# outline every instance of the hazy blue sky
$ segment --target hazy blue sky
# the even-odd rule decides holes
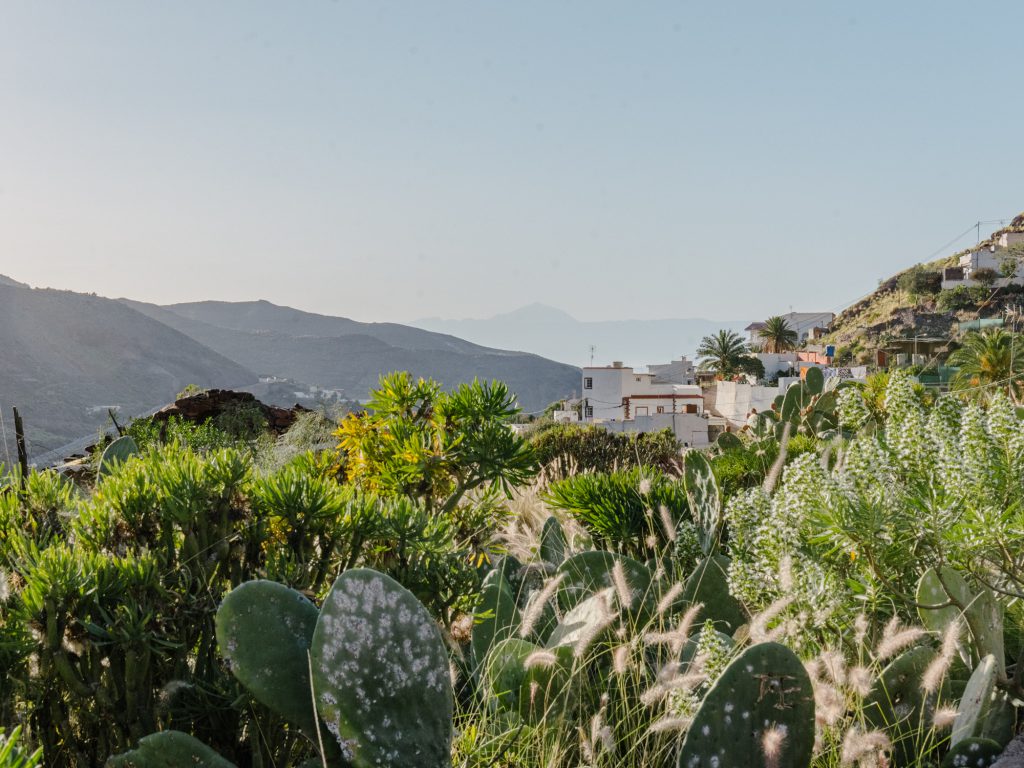
[[[33,284],[159,301],[260,298],[359,319],[485,316],[537,300],[559,306],[582,319],[677,317],[758,318],[790,308],[814,312],[844,305],[874,287],[878,279],[924,258],[976,220],[1011,216],[1024,208],[1021,153],[1024,4],[944,2],[464,2],[106,1],[0,0],[0,272]]]

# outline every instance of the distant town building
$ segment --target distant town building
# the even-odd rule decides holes
[[[703,417],[703,398],[700,387],[692,383],[695,373],[693,363],[684,358],[667,364],[650,366],[650,372],[642,373],[618,362],[608,366],[582,368],[583,422],[600,425],[610,431],[623,432],[645,432],[672,429],[678,439],[688,446],[707,445],[707,421]]]
[[[1004,286],[1011,283],[1018,284],[1024,283],[1024,263],[1007,253],[1008,248],[1024,243],[1024,232],[1005,231],[996,234],[988,241],[982,243],[976,248],[961,255],[957,266],[944,268],[941,289],[951,289],[963,285],[972,286],[977,284],[975,276],[979,269],[991,269],[1000,276],[994,284],[998,286]],[[1008,271],[1009,275],[1003,276]]]

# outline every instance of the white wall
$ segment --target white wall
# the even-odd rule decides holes
[[[736,382],[717,381],[713,399],[714,404],[711,408],[712,413],[725,419],[730,425],[738,428],[745,425],[749,416],[753,410],[760,412],[770,410],[774,399],[785,390],[781,386],[759,386]]]
[[[671,429],[679,440],[689,447],[701,447],[709,444],[708,435],[708,420],[702,416],[691,414],[678,414],[664,414],[641,417],[627,421],[609,421],[597,425],[611,432],[630,434],[635,433],[659,431],[663,429]]]

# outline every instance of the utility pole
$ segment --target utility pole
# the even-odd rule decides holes
[[[29,472],[28,465],[28,456],[26,446],[23,423],[17,407],[13,407],[13,412],[17,450],[21,475],[20,481],[23,491],[26,486]]]
[[[596,351],[596,346],[592,344],[589,346],[590,356],[590,366],[593,367],[595,353]]]

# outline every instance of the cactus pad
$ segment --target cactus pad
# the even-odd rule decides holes
[[[905,766],[914,765],[919,749],[918,739],[922,737],[921,723],[932,723],[935,709],[942,690],[929,694],[921,690],[921,682],[925,672],[937,654],[933,649],[925,646],[919,646],[906,651],[891,662],[883,671],[864,701],[864,712],[866,721],[875,728],[886,731],[893,745],[892,757],[894,766]]]
[[[750,647],[730,663],[706,695],[688,731],[677,761],[678,768],[709,768],[786,766],[790,768],[806,768],[810,764],[815,734],[813,689],[810,680],[800,660],[791,650],[777,643],[763,643]],[[774,754],[765,755],[766,734],[770,731],[781,735]]]
[[[478,617],[473,627],[471,641],[474,657],[478,665],[482,664],[492,646],[497,642],[511,636],[520,623],[520,618],[515,599],[509,586],[499,569],[489,572],[483,583],[481,598],[476,611]]]
[[[960,742],[952,748],[942,761],[940,768],[986,768],[993,765],[1002,753],[1003,747],[998,743],[989,739],[979,738],[969,738]]]
[[[353,569],[339,576],[325,599],[312,639],[313,685],[320,716],[341,745],[344,756],[358,768],[412,766],[442,768],[449,766],[452,734],[453,697],[446,649],[431,615],[411,593],[388,576],[369,569]]]
[[[557,602],[563,613],[571,610],[586,598],[609,587],[615,587],[613,572],[616,562],[621,562],[629,593],[629,600],[624,602],[620,598],[620,604],[625,611],[633,615],[647,615],[652,607],[652,573],[646,566],[631,558],[606,551],[587,551],[575,555],[566,560],[557,570],[564,575],[557,594]]]
[[[296,725],[312,740],[317,740],[317,720],[310,688],[308,653],[319,613],[315,605],[298,592],[276,582],[257,580],[241,584],[226,596],[216,614],[216,630],[218,645],[236,678],[249,690],[258,701]]]
[[[139,453],[138,447],[134,439],[129,436],[122,436],[115,440],[106,447],[102,454],[98,469],[98,476],[103,477],[113,472],[116,467],[131,457]]]
[[[540,542],[540,556],[542,560],[557,567],[565,560],[568,548],[564,532],[561,525],[556,517],[550,515],[543,525]]]
[[[560,711],[567,691],[572,665],[572,648],[562,647],[553,651],[547,651],[527,641],[516,638],[509,638],[496,644],[488,654],[485,665],[485,677],[487,690],[503,708],[516,712],[527,723],[538,724],[548,717]]]
[[[194,768],[236,768],[233,764],[223,758],[202,742],[189,735],[179,731],[170,730],[153,733],[140,739],[137,749],[107,759],[106,768],[180,768],[187,766]]]
[[[697,527],[698,542],[704,555],[710,555],[717,547],[723,523],[721,496],[710,464],[706,456],[701,451],[691,450],[684,455],[684,474],[686,491],[693,519]]]
[[[729,591],[727,576],[730,564],[730,559],[722,555],[715,555],[700,562],[688,578],[680,598],[681,602],[688,605],[700,603],[704,606],[700,614],[700,620],[711,619],[714,623],[716,629],[730,635],[748,620],[742,606]]]

